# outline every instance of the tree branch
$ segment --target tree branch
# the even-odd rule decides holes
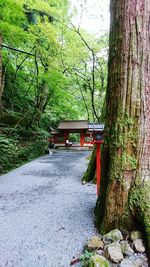
[[[2,44],[3,45],[0,45],[2,48],[10,49],[11,50],[22,53],[32,56],[33,56],[35,55],[29,52],[24,51],[16,48],[10,47],[6,45]]]

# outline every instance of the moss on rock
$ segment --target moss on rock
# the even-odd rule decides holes
[[[98,255],[93,255],[95,256],[92,256],[90,260],[89,267],[110,267],[110,264],[106,258],[102,256]]]

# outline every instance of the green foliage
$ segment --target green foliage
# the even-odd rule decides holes
[[[34,124],[43,126],[55,124],[62,119],[78,119],[87,117],[87,111],[85,107],[85,102],[90,114],[89,119],[93,120],[93,115],[91,111],[91,94],[89,88],[92,82],[91,71],[92,58],[91,57],[91,52],[85,44],[83,38],[89,43],[95,54],[96,59],[95,78],[95,90],[94,95],[95,103],[95,108],[101,112],[105,93],[107,69],[106,67],[107,57],[103,56],[103,50],[106,49],[108,40],[105,34],[100,41],[87,34],[85,31],[81,30],[81,36],[79,36],[74,28],[69,29],[70,17],[68,10],[70,5],[68,0],[59,1],[49,0],[43,0],[39,2],[31,0],[2,0],[0,4],[0,26],[3,40],[6,45],[14,47],[30,52],[36,56],[27,55],[9,50],[3,49],[3,64],[5,71],[5,82],[4,87],[3,100],[5,107],[27,115],[25,119],[28,128]],[[103,72],[104,78],[103,86],[100,86],[100,72],[99,64],[104,66]]]
[[[107,59],[108,33],[104,34],[100,39],[97,39],[82,30],[78,30],[73,27],[72,31],[65,31],[66,38],[65,43],[62,47],[62,62],[65,69],[67,75],[72,78],[73,89],[78,91],[78,97],[79,95],[81,100],[87,106],[89,118],[91,121],[94,120],[98,121],[102,118],[103,104],[105,96],[106,87],[107,81]],[[93,109],[93,105],[95,110],[95,113]]]
[[[1,153],[0,162],[0,173],[3,173],[9,169],[10,169],[17,163],[16,160],[16,156],[17,148],[14,142],[12,141],[14,140],[7,139],[2,136],[0,136],[0,149]]]
[[[94,254],[94,252],[90,252],[86,250],[85,250],[83,254],[80,258],[82,266],[83,267],[89,267],[89,263],[91,256],[95,255]]]
[[[43,155],[47,146],[47,142],[44,140],[39,140],[27,142],[20,143],[15,139],[9,138],[9,139],[2,135],[0,137],[0,149],[1,153],[0,162],[0,174],[2,174],[12,169],[13,168],[17,167],[25,162],[29,161],[35,158],[40,155]]]
[[[59,31],[55,25],[49,22],[49,20],[44,21],[40,19],[42,15],[48,17],[52,14],[57,17],[58,6],[60,8],[62,16],[64,15],[64,10],[67,10],[67,1],[63,1],[65,6],[62,9],[62,1],[56,1],[59,3],[55,5],[55,1],[40,1],[40,5],[33,1],[27,1],[5,0],[7,1],[2,1],[0,5],[1,15],[0,25],[4,43],[11,46],[30,52],[32,48],[32,53],[36,53],[37,58],[38,70],[33,56],[27,56],[21,53],[3,50],[3,62],[6,73],[5,78],[5,83],[3,99],[5,100],[8,108],[11,108],[13,104],[13,109],[23,111],[23,113],[30,109],[28,116],[33,117],[35,110],[36,101],[35,100],[39,93],[43,94],[43,106],[49,105],[49,101],[51,102],[56,99],[55,92],[64,86],[64,79],[59,66],[59,59],[57,55],[60,45],[58,40],[59,38]],[[37,18],[36,23],[30,23],[28,17],[28,11],[35,13],[35,17]],[[44,84],[46,84],[47,88],[46,97],[44,91],[42,92]],[[45,72],[45,66],[47,66],[47,72]],[[24,29],[26,24],[26,30]]]

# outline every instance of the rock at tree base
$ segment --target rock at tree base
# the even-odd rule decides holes
[[[132,231],[131,234],[131,240],[133,241],[137,239],[141,239],[142,237],[141,233],[138,231]]]
[[[104,250],[102,249],[98,249],[96,252],[97,254],[103,256],[104,252]]]
[[[99,255],[95,255],[93,256],[92,256],[90,260],[89,267],[111,267],[110,263],[108,261],[105,257]]]
[[[120,242],[121,248],[121,250],[124,255],[129,256],[133,254],[135,252],[133,250],[127,241],[122,241]]]
[[[103,240],[105,243],[109,243],[117,241],[123,240],[123,237],[121,231],[117,229],[116,229],[114,230],[113,230],[103,236]]]
[[[121,246],[120,246],[119,242],[116,242],[112,243],[108,245],[107,246],[105,251],[104,254],[106,257],[107,258],[116,263],[118,263],[123,259],[123,255],[121,250]]]
[[[145,252],[145,247],[143,243],[142,239],[137,239],[133,241],[133,246],[136,252],[140,252],[141,253]]]
[[[88,267],[96,267],[105,266],[104,264],[103,266],[103,261],[98,262],[98,260],[93,261],[95,255],[97,260],[97,256],[107,259],[107,264],[110,264],[107,266],[116,267],[148,267],[148,261],[147,257],[145,253],[145,247],[142,239],[135,239],[140,236],[141,236],[141,233],[137,231],[132,232],[132,236],[130,232],[121,232],[118,230],[114,230],[101,237],[102,236],[93,236],[88,242],[89,246],[88,250],[94,251],[96,254],[91,253],[93,254],[92,259],[93,260],[88,260]],[[113,238],[118,239],[120,239],[116,241],[112,243]],[[116,231],[119,233],[119,237],[117,236],[116,238]],[[101,249],[100,246],[101,243],[103,239],[103,244]],[[133,241],[131,241],[131,235],[132,237]],[[122,239],[123,235],[124,237],[122,241]]]
[[[96,236],[93,236],[89,241],[88,239],[87,246],[88,251],[91,251],[97,249],[103,249],[104,248],[104,244],[102,240],[101,241],[100,237]]]
[[[132,260],[128,259],[123,259],[119,266],[120,267],[142,267],[143,266],[141,262],[137,260],[133,262]]]

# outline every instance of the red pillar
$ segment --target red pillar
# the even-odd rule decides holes
[[[101,154],[100,147],[100,143],[97,143],[96,159],[96,169],[97,183],[97,195],[99,195],[100,181],[101,167]]]
[[[84,132],[80,133],[80,146],[84,146],[84,133],[82,133]]]

